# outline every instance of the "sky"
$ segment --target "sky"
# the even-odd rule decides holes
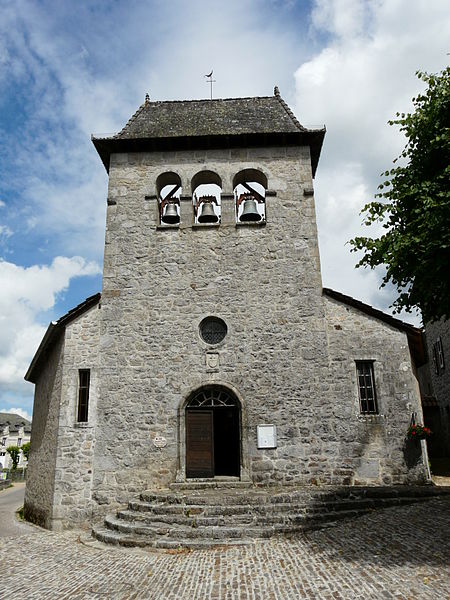
[[[412,111],[411,99],[424,87],[414,74],[418,69],[437,73],[447,65],[450,42],[450,13],[447,0],[148,0],[0,0],[0,411],[32,415],[34,386],[22,379],[49,323],[101,289],[107,182],[107,174],[90,140],[91,134],[118,132],[150,93],[151,100],[209,98],[209,87],[204,76],[214,68],[214,97],[272,96],[275,84],[302,124],[312,129],[326,125],[327,131],[315,182],[315,192],[323,284],[389,312],[396,292],[390,287],[379,289],[383,271],[355,269],[357,260],[346,241],[363,232],[360,210],[375,195],[381,176],[406,143],[399,131],[386,123],[395,113]],[[420,324],[418,315],[401,315],[407,321]]]

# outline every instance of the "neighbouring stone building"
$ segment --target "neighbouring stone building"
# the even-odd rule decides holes
[[[20,448],[26,443],[30,441],[31,431],[31,425],[30,421],[19,415],[14,413],[8,413],[0,412],[0,469],[5,468],[11,468],[12,464],[12,460],[7,452],[7,448],[11,446],[16,446]],[[18,467],[20,468],[26,466],[26,459],[21,451],[20,453]]]
[[[431,461],[437,472],[443,471],[448,473],[450,452],[450,369],[448,363],[450,352],[450,320],[442,319],[438,321],[425,323],[425,336],[428,362],[420,371],[420,377],[422,401],[425,423],[434,431],[428,443],[429,454]]]
[[[314,485],[397,484],[424,482],[426,475],[420,451],[411,461],[404,439],[413,411],[422,416],[415,368],[424,360],[419,330],[343,294],[322,288],[314,204],[313,183],[325,130],[308,130],[299,123],[275,88],[274,96],[205,101],[151,102],[147,99],[118,135],[92,139],[109,175],[103,289],[50,326],[25,377],[36,384],[32,444],[25,507],[28,518],[55,529],[93,520],[141,491],[202,479],[251,482],[256,485]]]

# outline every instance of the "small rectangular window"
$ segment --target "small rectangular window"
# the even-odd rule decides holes
[[[7,439],[8,438],[4,437],[2,439],[2,444],[0,445],[5,446],[6,446],[6,443]]]
[[[19,447],[21,447],[22,443],[22,438],[18,438],[17,445]]]
[[[90,369],[79,369],[79,384],[78,405],[78,409],[77,422],[87,422],[88,420],[89,391],[90,385]]]
[[[378,414],[378,410],[374,378],[373,361],[356,361],[360,407],[360,412],[363,414]]]

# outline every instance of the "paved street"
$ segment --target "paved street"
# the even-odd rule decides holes
[[[84,533],[74,532],[59,534],[34,529],[31,533],[0,539],[0,596],[1,600],[72,599],[238,600],[343,599],[433,599],[444,600],[450,598],[449,499],[438,499],[408,507],[386,509],[323,531],[312,532],[289,540],[273,539],[247,547],[186,552],[149,552],[101,546]]]
[[[32,531],[32,528],[29,524],[20,522],[15,519],[15,513],[24,503],[25,483],[15,483],[13,487],[0,491],[0,538],[4,537],[20,535]]]

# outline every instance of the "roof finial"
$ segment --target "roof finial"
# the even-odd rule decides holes
[[[148,93],[146,93],[145,98],[145,106],[148,107],[150,103],[150,98]]]
[[[275,86],[274,89],[274,95],[278,97],[280,97],[280,92],[278,86]]]

